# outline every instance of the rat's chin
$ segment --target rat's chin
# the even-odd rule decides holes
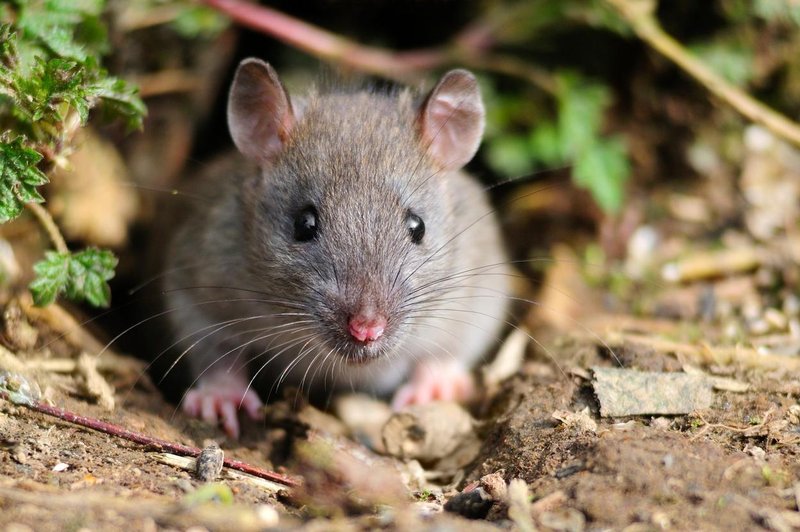
[[[337,353],[348,365],[359,366],[363,366],[382,359],[386,357],[390,349],[388,338],[370,342],[361,342],[354,340],[349,340],[342,346],[337,349]]]

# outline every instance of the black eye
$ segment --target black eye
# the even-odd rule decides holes
[[[425,225],[423,220],[415,214],[409,211],[406,216],[405,222],[412,242],[415,244],[420,244],[425,233]]]
[[[300,242],[306,242],[314,239],[317,234],[318,228],[318,215],[316,209],[312,206],[307,206],[296,213],[294,220],[294,239]]]

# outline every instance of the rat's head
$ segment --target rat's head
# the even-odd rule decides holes
[[[273,69],[261,60],[247,59],[240,65],[231,89],[228,110],[229,127],[237,148],[247,157],[257,162],[263,171],[246,183],[242,193],[248,263],[262,290],[289,300],[286,307],[294,309],[313,350],[322,356],[341,357],[351,363],[361,363],[398,351],[405,336],[435,312],[454,285],[453,274],[458,272],[460,232],[452,213],[460,207],[448,179],[472,158],[479,145],[483,129],[484,113],[476,79],[463,69],[447,73],[428,95],[417,102],[408,91],[380,94],[368,91],[313,94],[293,104]]]

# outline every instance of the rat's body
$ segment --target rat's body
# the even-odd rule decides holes
[[[229,127],[243,158],[218,164],[202,181],[211,203],[200,203],[173,238],[166,282],[172,327],[198,381],[183,401],[186,410],[210,421],[221,419],[229,433],[237,433],[236,406],[256,415],[261,403],[255,390],[268,394],[280,383],[298,385],[310,391],[353,389],[385,394],[396,390],[395,404],[461,398],[469,392],[469,368],[486,352],[507,320],[508,272],[497,224],[480,186],[460,169],[476,151],[483,128],[483,109],[474,79],[465,71],[451,71],[422,103],[409,93],[337,92],[310,95],[294,108],[273,70],[260,61],[248,60],[239,67],[229,103]]]

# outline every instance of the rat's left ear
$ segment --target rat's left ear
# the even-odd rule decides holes
[[[432,159],[446,170],[457,170],[471,160],[480,145],[484,127],[484,109],[477,81],[471,73],[465,70],[458,69],[447,72],[426,98],[419,112],[419,122],[422,145]]]

